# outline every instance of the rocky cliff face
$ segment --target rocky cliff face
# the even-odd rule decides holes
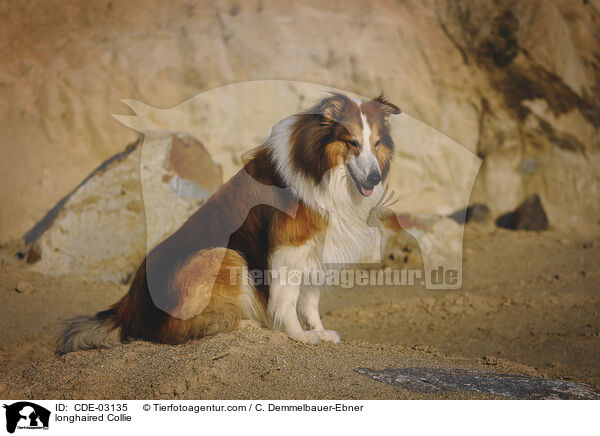
[[[530,193],[539,193],[552,227],[586,233],[600,233],[600,140],[598,132],[600,100],[600,5],[599,1],[543,0],[478,2],[473,0],[349,2],[211,1],[197,3],[152,1],[137,5],[109,0],[87,3],[34,0],[0,5],[0,129],[2,133],[0,239],[20,236],[99,163],[133,140],[136,134],[112,119],[111,113],[128,113],[118,100],[128,98],[166,109],[204,92],[226,84],[251,80],[278,79],[317,83],[371,97],[383,90],[407,115],[445,133],[484,160],[470,200],[488,204],[495,215],[513,208]],[[241,162],[240,154],[258,144],[269,132],[239,134],[239,141],[224,144],[206,137],[217,129],[243,130],[254,122],[234,126],[223,116],[218,126],[206,124],[206,114],[198,107],[181,120],[204,143],[227,177]],[[404,160],[402,187],[414,180],[413,173],[428,181],[427,195],[406,201],[404,210],[431,211],[439,206],[444,181],[436,178],[439,167],[428,167],[428,153],[421,159]],[[311,104],[302,93],[294,102],[280,102],[283,115]],[[263,96],[250,95],[233,103],[248,108]]]

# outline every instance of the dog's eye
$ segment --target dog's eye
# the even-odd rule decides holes
[[[376,143],[375,142],[375,147],[378,147],[381,143],[380,139],[379,141],[378,139]]]
[[[360,146],[360,145],[357,141],[353,140],[346,142],[353,147],[359,148]]]

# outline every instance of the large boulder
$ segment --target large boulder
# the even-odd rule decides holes
[[[40,221],[25,237],[29,250],[27,258],[33,270],[52,275],[79,274],[96,279],[117,282],[125,282],[143,257],[147,246],[152,246],[179,227],[222,183],[221,169],[212,159],[202,144],[187,134],[164,131],[147,132],[143,138],[99,167]]]
[[[453,219],[439,215],[406,213],[391,213],[381,217],[381,246],[377,248],[380,252],[381,266],[395,271],[410,270],[417,273],[415,284],[422,284],[431,289],[459,289],[462,285],[462,268],[463,236],[464,226],[457,223]]]

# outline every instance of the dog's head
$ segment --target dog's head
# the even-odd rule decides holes
[[[362,101],[351,99],[341,94],[333,94],[296,118],[290,137],[290,160],[295,170],[318,185],[327,171],[343,164],[359,193],[365,197],[370,197],[376,186],[384,180],[388,174],[394,146],[389,130],[388,119],[390,115],[400,113],[399,108],[381,96],[371,100]]]

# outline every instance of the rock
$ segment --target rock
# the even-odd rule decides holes
[[[15,287],[15,291],[19,293],[28,294],[32,293],[35,290],[34,286],[30,283],[26,281],[19,281]]]
[[[393,214],[382,218],[381,236],[381,259],[384,266],[397,269],[422,270],[424,274],[423,281],[427,288],[453,289],[461,287],[462,281],[462,265],[463,227],[451,219],[440,215],[402,213],[404,214]],[[442,283],[436,283],[435,274],[440,268],[447,272],[452,270],[454,279],[447,280]]]
[[[482,204],[476,204],[457,211],[447,216],[457,222],[457,223],[462,224],[469,222],[484,222],[489,217],[490,211],[486,205]]]
[[[421,251],[417,240],[410,234],[404,231],[399,231],[392,235],[386,240],[386,244],[384,248],[383,264],[388,267],[403,268],[409,269],[412,268],[423,268],[423,260]]]
[[[499,227],[515,230],[527,230],[534,231],[547,230],[549,225],[548,219],[538,194],[534,194],[522,202],[515,211],[504,214],[497,218],[496,225]]]
[[[537,163],[533,158],[528,156],[521,161],[518,168],[519,172],[525,175],[531,174],[538,170],[539,169],[539,165]]]
[[[199,141],[193,137],[187,136],[173,135],[172,142],[168,160],[168,169],[176,174],[172,177],[169,173],[162,176],[165,181],[169,181],[172,188],[178,196],[183,197],[195,198],[201,201],[209,197],[222,184],[223,180],[221,167],[214,164],[210,155]]]
[[[513,375],[466,369],[449,369],[418,367],[409,367],[407,368],[391,368],[384,370],[378,370],[366,368],[359,368],[355,370],[357,373],[365,375],[376,381],[401,387],[416,392],[441,394],[456,391],[468,391],[501,396],[511,399],[600,399],[600,391],[589,385],[561,380],[556,380],[525,376]]]
[[[35,243],[28,249],[26,258],[26,262],[30,264],[35,263],[41,259],[39,244]]]
[[[515,230],[516,229],[515,216],[514,212],[507,212],[496,219],[495,223],[498,227]]]
[[[549,224],[546,213],[542,205],[540,197],[536,194],[534,194],[526,199],[515,211],[515,221],[517,230],[547,230]]]
[[[186,134],[167,131],[155,131],[146,133],[143,139],[103,164],[83,181],[74,191],[64,198],[39,222],[24,237],[30,248],[27,259],[32,270],[51,275],[57,275],[73,273],[96,279],[114,282],[126,282],[149,248],[179,227],[222,182],[221,170],[198,140]]]

